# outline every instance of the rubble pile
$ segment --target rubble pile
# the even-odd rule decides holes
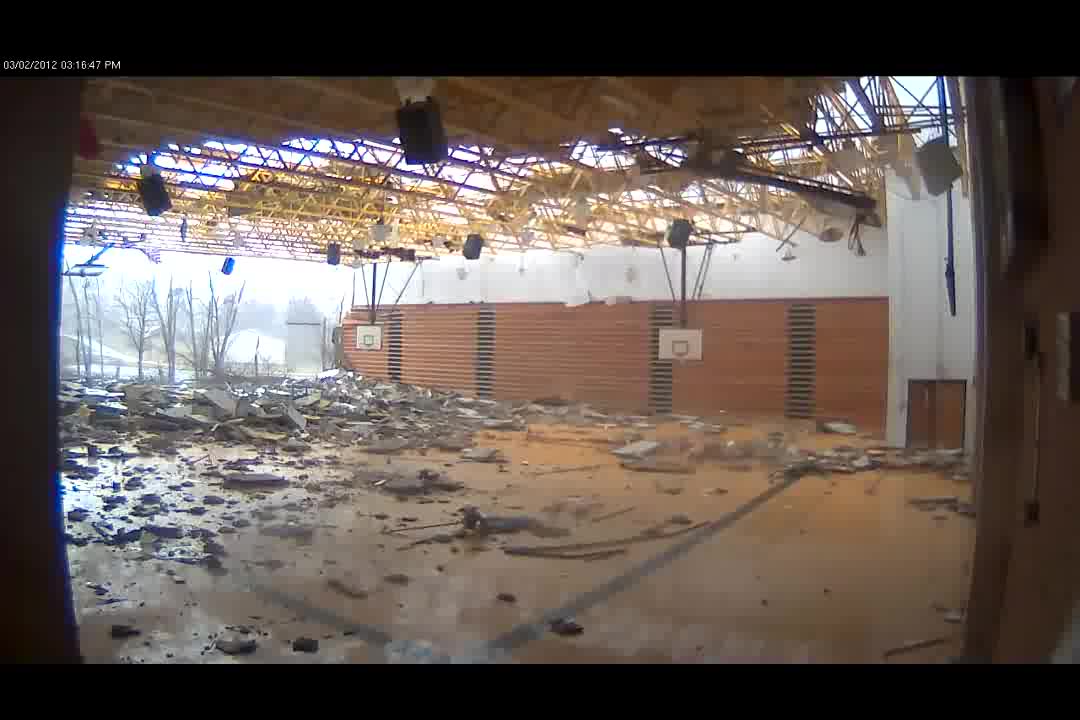
[[[887,448],[858,448],[850,446],[839,446],[822,451],[805,451],[789,448],[788,452],[796,456],[774,473],[772,477],[799,477],[810,474],[852,474],[883,469],[917,469],[950,473],[953,480],[960,482],[967,481],[969,469],[967,461],[960,449],[918,450],[895,450]]]

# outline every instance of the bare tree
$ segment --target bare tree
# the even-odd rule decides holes
[[[210,353],[212,357],[215,376],[220,377],[224,376],[225,361],[232,334],[236,324],[238,311],[246,284],[246,280],[238,292],[227,296],[219,301],[213,283],[212,274],[208,273],[210,294],[210,298],[207,310],[209,321],[209,331]]]
[[[332,328],[328,327],[327,319],[323,317],[322,322],[321,345],[320,344],[321,356],[321,369],[325,370],[329,369],[328,365],[332,364],[334,355],[332,339]]]
[[[136,282],[132,288],[126,291],[122,288],[116,300],[122,311],[125,330],[130,343],[137,353],[138,371],[138,378],[143,380],[143,360],[149,341],[158,329],[151,324],[151,308],[156,291],[154,280],[148,282]]]
[[[85,360],[86,374],[88,379],[92,378],[93,360],[93,331],[91,305],[89,290],[90,283],[89,279],[83,279],[83,290],[87,341],[85,348]]]
[[[186,360],[196,377],[202,377],[206,372],[208,367],[210,320],[208,312],[199,313],[193,291],[193,286],[189,281],[189,287],[181,292],[188,320],[188,332],[187,337],[188,355],[179,354],[180,358]]]
[[[168,289],[163,305],[155,291],[152,297],[152,306],[157,319],[159,331],[167,358],[168,374],[168,382],[171,384],[176,382],[176,344],[177,322],[181,300],[180,294],[184,291],[174,290],[173,277],[170,276]]]
[[[76,338],[75,349],[76,371],[77,378],[82,375],[82,348],[83,344],[82,319],[82,313],[78,298],[78,294],[74,284],[73,276],[68,275],[68,282],[70,291],[74,302],[76,314]],[[69,271],[70,267],[65,262],[65,272]]]
[[[95,305],[95,313],[97,320],[99,348],[99,369],[101,377],[104,381],[105,375],[104,365],[103,332],[103,326],[104,306],[102,301],[101,288],[101,279],[95,279],[95,295],[94,299]]]
[[[328,319],[324,316],[322,319],[322,330],[321,351],[322,369],[327,370],[341,366],[338,351],[339,343],[335,343],[335,338],[337,329],[341,324],[343,317],[344,295],[339,304],[338,310],[337,325],[333,326],[329,324]]]

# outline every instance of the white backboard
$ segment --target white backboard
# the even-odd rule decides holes
[[[695,329],[660,328],[659,333],[659,360],[702,360],[702,330]]]
[[[356,327],[356,349],[361,350],[371,350],[376,351],[381,350],[381,341],[382,337],[381,326],[373,325],[361,325]]]

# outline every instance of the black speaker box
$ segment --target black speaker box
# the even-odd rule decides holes
[[[691,230],[691,226],[688,220],[683,219],[673,220],[670,226],[667,235],[668,242],[671,247],[679,249],[684,249],[688,246]]]
[[[916,151],[915,160],[928,192],[932,196],[938,196],[944,193],[962,174],[962,170],[952,150],[944,138],[938,138],[926,143]]]
[[[463,256],[467,259],[474,260],[479,258],[484,242],[480,235],[474,234],[470,234],[467,238],[463,248]]]
[[[159,175],[152,175],[138,181],[137,187],[144,207],[149,216],[158,216],[172,208],[171,201],[166,190],[163,178]]]
[[[448,155],[448,141],[437,102],[432,97],[424,101],[406,104],[397,111],[400,140],[404,150],[406,163],[412,165],[436,163],[446,159]]]

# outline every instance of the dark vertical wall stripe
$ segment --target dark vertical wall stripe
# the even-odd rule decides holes
[[[675,310],[672,306],[663,304],[653,305],[650,314],[650,367],[649,410],[655,413],[672,413],[673,389],[673,381],[672,362],[659,360],[659,334],[661,328],[673,327]]]
[[[494,393],[494,356],[495,350],[496,312],[495,308],[481,308],[477,314],[476,347],[476,355],[475,366],[477,395],[482,398],[491,398]]]
[[[816,381],[816,306],[809,303],[793,303],[788,308],[788,333],[786,415],[792,418],[809,418],[815,415],[815,404],[814,389]]]

